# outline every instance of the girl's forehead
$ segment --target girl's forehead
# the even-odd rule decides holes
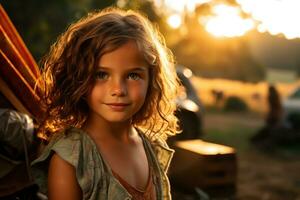
[[[147,62],[146,61],[143,53],[140,49],[135,41],[131,40],[129,40],[129,41],[123,44],[114,50],[104,54],[100,57],[99,64],[99,66],[105,67],[109,67],[117,65],[125,65],[132,66],[136,65],[141,66],[147,66]]]

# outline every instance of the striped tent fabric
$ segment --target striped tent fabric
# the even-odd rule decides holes
[[[44,113],[39,103],[40,86],[36,84],[37,80],[40,76],[40,72],[37,64],[18,33],[1,4],[0,5],[0,91],[15,108],[17,110],[24,113],[28,114],[34,118],[38,121],[43,114]]]

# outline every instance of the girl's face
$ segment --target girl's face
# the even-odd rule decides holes
[[[106,122],[122,122],[129,121],[133,115],[137,113],[143,105],[145,100],[149,83],[149,69],[141,54],[138,49],[137,44],[133,41],[129,41],[117,49],[102,56],[99,63],[98,69],[96,73],[96,79],[95,84],[87,98],[87,102],[90,109],[89,118],[92,118],[98,121],[102,120]]]

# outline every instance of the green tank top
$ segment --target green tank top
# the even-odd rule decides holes
[[[62,133],[56,135],[45,148],[39,157],[32,162],[32,169],[35,180],[39,186],[41,192],[47,195],[47,182],[48,166],[50,158],[53,152],[57,153],[60,157],[72,165],[76,171],[76,177],[82,192],[84,200],[106,200],[131,199],[131,196],[117,179],[114,177],[112,172],[108,165],[106,164],[98,150],[96,145],[87,133],[80,129],[74,128],[69,128]],[[167,177],[167,171],[174,151],[168,147],[165,141],[158,139],[151,141],[142,133],[139,131],[141,138],[142,138],[146,154],[152,166],[154,174],[154,178],[157,195],[158,200],[162,199],[171,200],[169,179]]]

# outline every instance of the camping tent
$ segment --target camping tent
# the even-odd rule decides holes
[[[24,43],[11,21],[3,8],[0,3],[0,91],[7,100],[13,105],[15,109],[21,112],[28,114],[34,118],[38,121],[43,114],[43,111],[39,103],[40,86],[37,84],[37,80],[40,76],[40,72],[38,67],[35,61],[30,53],[26,47]]]

